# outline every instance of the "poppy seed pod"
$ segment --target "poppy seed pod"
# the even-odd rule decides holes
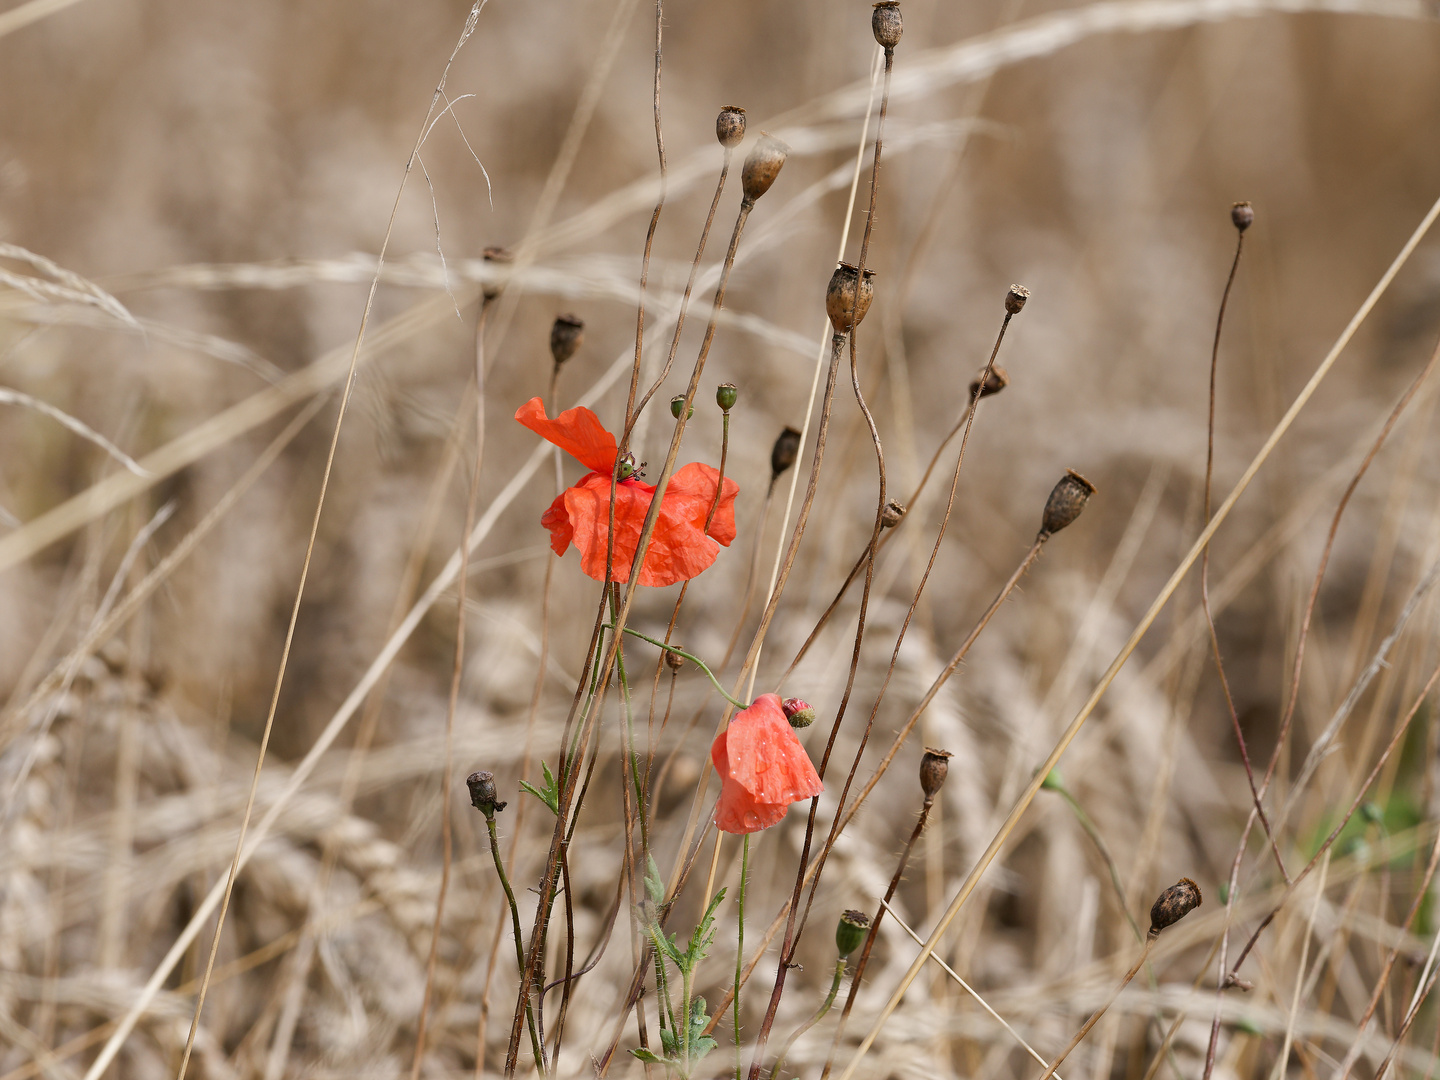
[[[582,344],[584,335],[584,322],[575,315],[563,314],[556,317],[550,335],[550,349],[556,366],[563,364],[573,356]]]
[[[1242,233],[1254,222],[1254,210],[1249,201],[1234,203],[1231,210],[1231,219],[1234,226]]]
[[[872,14],[872,31],[878,44],[887,50],[892,50],[899,43],[902,33],[902,19],[898,0],[883,0],[875,4]]]
[[[882,528],[893,528],[900,523],[907,511],[906,507],[897,500],[889,499],[883,509],[881,516]]]
[[[512,254],[505,248],[492,246],[484,248],[483,255],[484,263],[505,265],[512,262],[513,258]],[[501,285],[497,282],[487,282],[482,285],[482,294],[485,300],[492,300],[500,293]]]
[[[1065,476],[1055,485],[1047,500],[1044,510],[1040,535],[1046,539],[1074,522],[1080,515],[1088,500],[1096,491],[1095,486],[1077,472],[1067,469]]]
[[[800,698],[787,698],[782,701],[782,710],[791,726],[798,730],[806,728],[812,724],[816,717],[815,708]]]
[[[850,956],[862,944],[869,929],[871,921],[870,916],[864,912],[852,909],[843,912],[838,920],[835,938],[838,953],[842,958]]]
[[[998,364],[994,364],[990,368],[987,376],[984,368],[969,385],[969,396],[972,401],[978,391],[981,398],[987,397],[999,393],[1009,385],[1010,379],[1006,370]],[[985,376],[983,388],[981,384],[981,375]]]
[[[677,395],[671,399],[670,406],[673,418],[679,419],[685,402],[685,395]],[[692,418],[694,410],[692,406],[686,419]]]
[[[727,149],[733,148],[743,140],[746,124],[746,114],[743,108],[727,105],[720,110],[716,123],[716,136],[721,145]]]
[[[1030,295],[1028,289],[1018,284],[1012,284],[1005,299],[1005,310],[1012,316],[1018,314],[1023,308]]]
[[[833,273],[826,290],[826,310],[836,334],[843,334],[851,330],[863,320],[873,300],[874,290],[873,283],[874,271],[867,268],[864,272],[862,282],[859,270],[855,265],[842,262]]]
[[[643,463],[638,463],[634,454],[627,451],[617,457],[614,469],[616,480],[621,481],[637,476],[643,476]]]
[[[772,479],[777,478],[793,466],[797,459],[801,441],[801,432],[788,426],[782,430],[773,447],[771,457]]]
[[[738,398],[738,390],[734,383],[722,383],[716,388],[716,402],[723,412],[727,413],[734,408]]]
[[[1153,936],[1157,935],[1163,930],[1178,921],[1202,903],[1201,891],[1195,882],[1187,878],[1183,878],[1178,882],[1163,891],[1152,906],[1149,934]]]
[[[468,775],[466,782],[470,793],[472,804],[489,818],[506,807],[507,802],[499,801],[493,773],[481,770]]]
[[[759,139],[745,160],[742,171],[742,187],[745,201],[752,204],[769,190],[784,164],[790,148],[781,141],[762,131]]]
[[[672,672],[678,673],[684,667],[684,658],[678,653],[667,649],[664,654],[666,664]]]
[[[920,764],[919,777],[923,794],[927,800],[933,799],[943,785],[948,775],[949,759],[953,756],[951,752],[941,749],[926,747]]]

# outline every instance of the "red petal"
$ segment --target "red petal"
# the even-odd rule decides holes
[[[751,833],[774,825],[783,818],[788,808],[788,803],[775,804],[758,802],[742,784],[730,776],[727,752],[727,732],[722,732],[712,744],[711,758],[722,779],[722,790],[717,802],[714,820],[720,830],[734,834]]]
[[[562,492],[541,517],[541,524],[551,532],[551,546],[556,555],[563,556],[572,541],[574,528],[565,505],[565,493]]]
[[[523,404],[514,416],[517,421],[568,453],[593,471],[609,474],[614,468],[617,452],[617,445],[614,436],[604,428],[596,415],[589,408],[579,407],[564,411],[552,420],[546,416],[542,399],[537,397]]]
[[[759,803],[783,805],[822,794],[823,786],[803,746],[785,718],[779,697],[774,694],[765,694],[736,716],[727,729],[727,761],[730,775]]]
[[[592,472],[562,495],[573,526],[573,542],[581,554],[581,566],[584,573],[595,580],[604,580],[609,519],[610,477]],[[628,581],[644,518],[652,500],[653,490],[646,484],[627,482],[616,484],[615,537],[611,580],[622,582]],[[642,576],[641,584],[649,584]]]

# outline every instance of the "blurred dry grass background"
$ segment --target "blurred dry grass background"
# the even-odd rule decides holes
[[[46,414],[0,402],[0,952],[0,1080],[80,1078],[231,858],[335,414],[333,394],[256,479],[245,475],[301,404],[338,386],[408,152],[468,5],[87,0],[0,36],[0,241],[42,255],[118,298],[138,326],[89,295],[28,292],[0,282],[0,384],[64,410],[139,460],[223,413],[214,448],[23,551],[51,510],[124,467]],[[981,410],[951,527],[861,777],[1023,552],[1054,478],[1073,466],[1100,488],[1081,522],[1053,541],[840,842],[781,1010],[777,1039],[815,1009],[831,960],[828,926],[842,908],[874,908],[920,801],[913,777],[922,741],[955,751],[952,775],[895,908],[922,936],[1200,527],[1209,339],[1235,236],[1226,211],[1239,198],[1256,205],[1220,354],[1216,485],[1225,492],[1440,190],[1440,29],[1418,4],[1339,13],[1262,13],[1217,2],[1191,25],[1092,35],[1016,63],[936,66],[894,102],[873,246],[878,300],[860,335],[861,367],[899,491],[910,490],[986,358],[1012,280],[1033,293],[1001,355],[1014,383]],[[588,79],[611,66],[504,332],[491,337],[481,509],[492,504],[537,445],[510,417],[549,377],[548,324],[563,309],[584,317],[587,342],[560,379],[565,404],[617,369],[593,406],[613,429],[622,417],[640,257],[657,168],[650,114],[654,8],[631,1],[549,4],[490,0],[448,77],[456,120],[436,123],[405,190],[324,517],[258,807],[266,810],[384,644],[409,572],[428,585],[459,542],[474,428],[455,418],[470,370],[480,249],[522,242]],[[385,682],[285,807],[240,877],[191,1071],[203,1077],[394,1076],[409,1070],[439,875],[442,742],[455,616],[449,589],[401,651]],[[750,224],[682,461],[719,457],[713,383],[739,384],[728,473],[739,481],[739,539],[691,589],[675,640],[717,661],[735,625],[775,434],[802,419],[873,57],[866,3],[666,5],[662,116],[673,181],[656,240],[652,311],[679,293],[719,161],[712,118],[731,101],[797,150]],[[1181,874],[1197,879],[1207,898],[1061,1073],[1141,1080],[1171,1018],[1188,1016],[1158,1075],[1198,1078],[1215,995],[1209,953],[1248,796],[1190,579],[1141,647],[1061,767],[1119,865],[1132,913]],[[1332,1075],[1391,946],[1403,957],[1357,1067],[1373,1074],[1399,1025],[1437,925],[1427,906],[1409,933],[1400,928],[1434,835],[1435,711],[1430,705],[1371,797],[1381,813],[1346,833],[1319,892],[1301,889],[1245,969],[1256,989],[1226,998],[1219,1076]],[[1253,757],[1270,756],[1301,612],[1332,510],[1370,440],[1440,334],[1440,237],[1423,243],[1213,545],[1219,634]],[[473,559],[455,772],[493,768],[513,806],[500,820],[527,921],[550,825],[515,782],[553,755],[598,592],[570,555],[556,566],[546,691],[534,733],[525,735],[539,648],[548,464],[504,511]],[[1098,853],[1062,800],[1044,792],[940,952],[1042,1053],[1054,1053],[1129,964],[1135,946]],[[1440,429],[1425,385],[1354,497],[1324,584],[1280,792],[1440,548]],[[761,665],[761,689],[778,677],[869,536],[875,476],[861,416],[844,396],[812,523]],[[482,828],[456,787],[456,851],[425,1075],[469,1075],[500,899]],[[1028,1077],[1039,1067],[937,968],[888,1023],[861,1076]],[[1289,818],[1280,845],[1297,866],[1314,851],[1433,665],[1438,622],[1429,596]],[[578,949],[601,937],[620,871],[619,745],[611,711],[572,861]],[[858,689],[836,761],[849,760],[944,502],[932,489],[882,559]],[[684,672],[661,748],[679,757],[657,804],[656,851],[668,873],[720,705],[700,676]],[[1065,5],[907,0],[896,77],[939,55]],[[122,1077],[166,1077],[177,1065],[213,920],[183,956],[109,1070]],[[633,961],[623,905],[611,945],[576,991],[560,1071],[581,1074],[606,1044]],[[241,480],[240,499],[125,623],[71,663],[69,650]],[[789,889],[802,831],[799,811],[758,841],[746,936],[756,941]],[[842,618],[785,686],[833,716],[850,651]],[[916,949],[888,919],[848,1039],[863,1035]],[[1253,840],[1236,916],[1242,941],[1274,895],[1274,868]],[[499,1068],[515,979],[501,938],[485,1068]],[[1429,1076],[1438,1026],[1428,1005],[1397,1068]],[[714,1002],[734,971],[733,911],[699,987]],[[817,1077],[832,1029],[823,1023],[793,1049],[786,1068]],[[661,633],[675,590],[642,593],[632,624]],[[775,966],[773,949],[746,993],[746,1027],[753,1035]],[[280,386],[290,396],[255,423],[224,411]],[[693,309],[670,395],[681,390],[705,319]],[[637,452],[661,461],[668,428],[645,423]],[[2,260],[10,275],[46,276],[32,262]],[[653,650],[626,650],[648,684]],[[717,883],[738,873],[727,845]],[[328,376],[295,376],[329,355]]]

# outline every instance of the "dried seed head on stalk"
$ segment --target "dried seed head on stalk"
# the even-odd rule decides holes
[[[493,246],[484,248],[483,259],[485,263],[490,264],[509,265],[513,260],[512,252],[502,247]],[[502,286],[500,282],[487,282],[482,285],[482,294],[485,300],[493,300],[501,290]]]
[[[801,432],[788,426],[782,430],[773,447],[771,457],[772,479],[777,478],[792,467],[796,462],[801,442]]]
[[[972,381],[969,386],[969,398],[973,400],[978,389],[981,399],[999,393],[1009,385],[1010,379],[1006,370],[998,363],[991,366],[987,376],[983,368]],[[982,374],[986,377],[982,388],[981,384],[981,378]]]
[[[674,418],[679,419],[685,402],[685,395],[681,394],[672,398],[670,404],[670,409]],[[691,406],[687,419],[693,417],[694,408]]]
[[[919,776],[923,794],[927,800],[933,799],[943,785],[948,775],[949,759],[954,755],[946,750],[926,747],[920,763]]]
[[[1248,229],[1254,220],[1254,211],[1250,202],[1244,201],[1233,204],[1231,211],[1231,221],[1238,231],[1242,233]]]
[[[1195,881],[1183,877],[1179,882],[1164,890],[1156,900],[1151,909],[1151,923],[1149,934],[1153,937],[1188,914],[1202,903],[1201,891]]]
[[[901,522],[907,512],[907,508],[897,500],[892,498],[887,501],[882,512],[881,519],[882,528],[893,528]]]
[[[1080,515],[1090,497],[1096,490],[1095,486],[1077,472],[1067,469],[1066,473],[1051,491],[1044,509],[1040,536],[1046,539],[1074,522]]]
[[[664,654],[666,664],[672,672],[678,673],[684,666],[684,658],[678,653],[667,649]]]
[[[727,104],[719,112],[716,123],[716,136],[721,145],[730,150],[741,142],[745,133],[746,121],[745,109]]]
[[[470,774],[466,781],[470,793],[472,804],[489,818],[506,807],[507,803],[499,800],[493,773],[481,770]]]
[[[550,347],[553,359],[557,366],[563,364],[573,356],[582,344],[584,335],[584,322],[577,316],[570,314],[563,314],[556,317],[550,335]]]
[[[784,164],[790,148],[783,142],[762,131],[759,139],[745,160],[742,171],[742,186],[745,201],[752,204],[767,192],[774,182]]]
[[[893,50],[901,38],[903,27],[898,0],[883,0],[875,4],[872,13],[872,31],[878,44],[887,50]]]
[[[843,334],[851,330],[863,320],[873,300],[874,292],[873,281],[874,271],[868,268],[864,271],[862,283],[860,271],[855,265],[842,262],[832,274],[826,293],[826,310],[836,334]]]
[[[808,702],[797,698],[787,698],[782,701],[782,709],[792,728],[803,729],[811,725],[816,717],[815,709]]]
[[[1019,313],[1023,308],[1030,295],[1026,287],[1012,283],[1005,299],[1005,306],[1007,313],[1013,316]]]
[[[721,410],[726,413],[733,409],[738,399],[738,390],[734,383],[722,383],[716,389],[716,401]]]
[[[838,952],[842,958],[850,956],[863,943],[871,922],[870,916],[864,912],[852,909],[843,912],[837,923],[835,939]]]

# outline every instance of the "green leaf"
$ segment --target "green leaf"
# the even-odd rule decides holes
[[[554,815],[559,816],[559,790],[554,776],[548,764],[542,761],[542,768],[544,779],[544,788],[537,788],[525,780],[520,782],[521,788],[538,798],[547,806]]]
[[[685,953],[687,968],[692,971],[706,955],[715,935],[714,933],[715,911],[726,895],[726,890],[722,888],[711,900],[704,915],[692,934],[689,946]]]
[[[719,1045],[714,1038],[707,1036],[700,1036],[692,1040],[691,1057],[692,1063],[700,1061]]]
[[[631,1054],[643,1062],[649,1064],[664,1065],[666,1061],[649,1050],[644,1048],[635,1048],[630,1050]]]
[[[647,854],[647,866],[644,880],[645,890],[650,901],[658,907],[664,900],[665,887],[656,862],[652,856]]]
[[[678,1043],[674,1033],[668,1029],[662,1028],[660,1031],[662,1046],[667,1056],[672,1059],[678,1055]]]

